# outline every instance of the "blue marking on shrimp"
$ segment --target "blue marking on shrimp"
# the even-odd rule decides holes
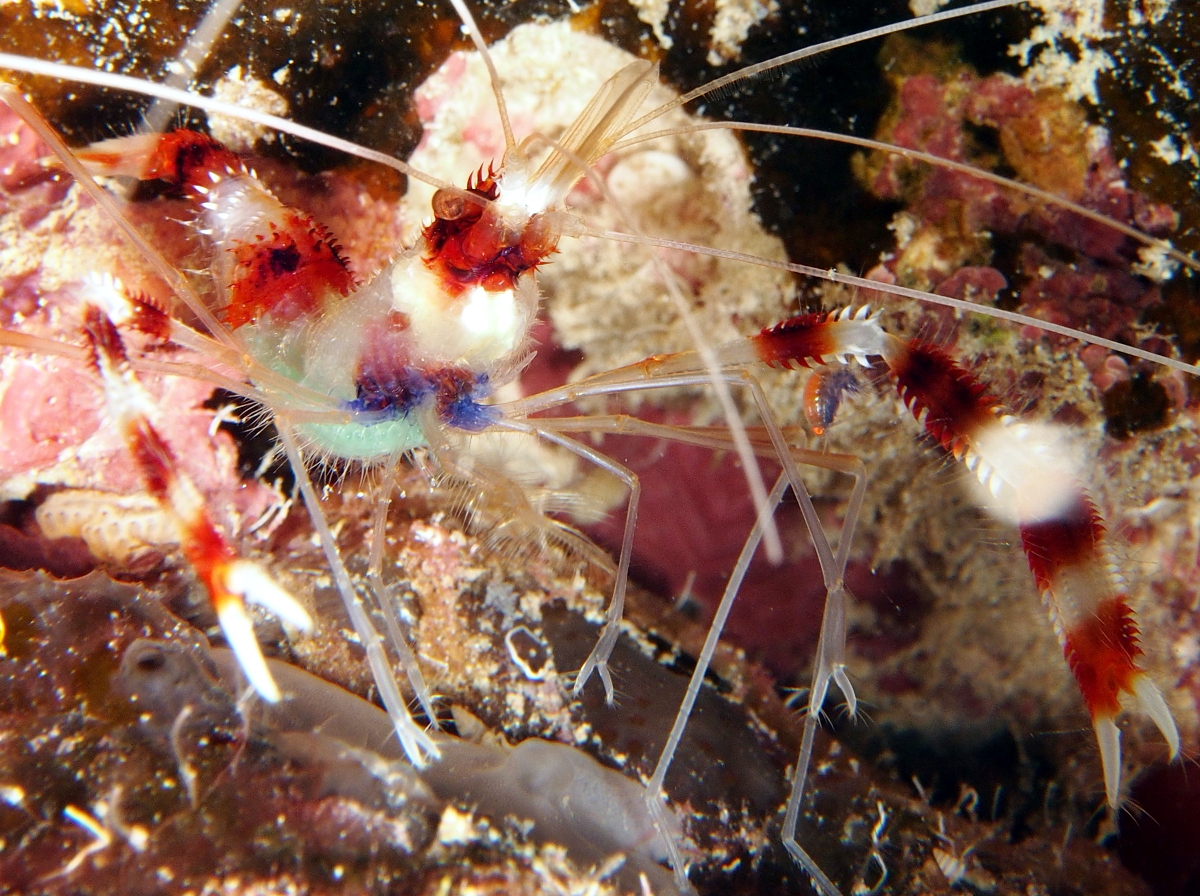
[[[833,421],[846,393],[858,393],[860,389],[857,379],[849,368],[834,368],[814,371],[804,389],[804,411],[812,432],[817,435],[822,435]]]
[[[361,372],[356,383],[356,398],[343,403],[344,409],[359,414],[369,414],[375,418],[360,422],[368,426],[411,416],[415,410],[432,402],[441,424],[471,432],[479,432],[496,423],[501,417],[496,407],[482,403],[491,393],[487,374],[476,374],[463,368],[447,367],[429,370],[408,366],[387,370],[374,365],[370,373]]]

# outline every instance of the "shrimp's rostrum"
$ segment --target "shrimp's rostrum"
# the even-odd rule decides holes
[[[619,436],[626,424],[605,414],[627,388],[647,434],[684,442],[723,417],[715,385],[736,386],[751,365],[766,400],[732,388],[754,445],[769,457],[769,424],[811,420],[815,448],[863,459],[867,485],[855,542],[837,546],[840,569],[817,571],[808,546],[826,536],[781,523],[785,554],[785,590],[757,595],[749,582],[730,627],[777,676],[806,684],[807,666],[783,659],[817,643],[820,600],[845,601],[842,579],[877,596],[826,616],[814,694],[835,680],[852,702],[849,681],[891,723],[941,728],[954,719],[1000,717],[1013,726],[1093,728],[1100,748],[1091,785],[1114,809],[1122,799],[1121,711],[1132,709],[1135,764],[1169,752],[1140,734],[1148,715],[1174,753],[1194,745],[1197,706],[1185,683],[1198,671],[1192,374],[981,314],[934,309],[911,290],[1022,311],[1175,359],[1194,350],[1169,329],[1195,307],[1195,267],[1049,200],[877,150],[859,149],[844,187],[863,196],[866,237],[774,238],[751,211],[753,170],[728,130],[689,131],[694,121],[675,109],[642,129],[673,131],[648,142],[626,141],[629,121],[671,99],[647,65],[563,22],[520,27],[491,49],[517,142],[506,136],[480,54],[456,50],[412,96],[423,130],[406,196],[389,218],[387,189],[360,169],[328,176],[321,186],[190,130],[93,144],[78,155],[97,174],[167,180],[178,197],[120,204],[121,213],[189,277],[212,317],[190,310],[16,120],[8,118],[3,177],[6,244],[0,276],[8,348],[3,356],[4,498],[98,501],[120,532],[89,537],[79,523],[65,525],[114,564],[172,543],[130,536],[123,503],[144,489],[119,439],[104,443],[101,379],[79,352],[89,271],[109,275],[127,297],[179,311],[181,324],[121,328],[173,453],[230,531],[246,529],[283,498],[233,475],[230,446],[201,410],[215,382],[248,395],[277,415],[291,454],[374,467],[374,496],[388,497],[401,456],[414,454],[465,493],[479,525],[518,515],[533,549],[591,557],[580,536],[541,517],[543,509],[579,526],[611,512],[622,525],[591,530],[619,556],[607,630],[574,686],[614,690],[607,666],[630,557],[623,503],[642,490],[633,565],[671,594],[688,581],[711,606],[755,517],[745,475],[720,454],[707,470],[733,540],[698,533],[682,544],[671,516],[703,505],[677,493],[688,447],[671,447],[657,466]],[[1161,240],[1194,241],[1195,209],[1125,184],[1122,170],[1079,84],[1045,86],[1055,41],[1079,40],[1078,57],[1097,59],[1103,44],[1034,32],[1045,46],[1037,89],[1010,75],[978,75],[930,37],[892,38],[880,53],[895,95],[879,123],[879,139],[1016,177]],[[416,640],[415,693],[432,710],[445,647],[424,642],[411,601],[401,629],[378,622],[397,605],[384,590],[362,604],[336,549],[342,498],[305,493],[339,587],[377,678]],[[804,473],[827,528],[837,530],[851,498],[840,473]],[[378,682],[400,738],[417,764],[438,752],[405,710],[402,693]],[[1157,142],[1172,176],[1196,168],[1196,152],[1167,120]],[[793,282],[787,258],[830,269],[834,282]],[[345,221],[357,206],[381,229],[338,231],[320,210]],[[569,129],[591,96],[617,119]],[[835,366],[810,374],[788,370],[848,358],[867,368],[846,381]],[[257,88],[298,98],[283,64]],[[596,418],[574,424],[536,415],[569,404]],[[799,179],[759,194],[763,206],[805,190]],[[552,379],[568,357],[585,399]],[[565,707],[572,669],[560,668],[553,712]],[[971,473],[947,476],[933,452],[963,460]],[[704,444],[729,449],[735,438],[713,428]],[[272,12],[281,24],[309,14],[301,8]],[[801,138],[775,134],[768,156]],[[52,380],[60,385],[43,400],[26,397]],[[222,83],[246,83],[226,65]],[[590,428],[602,441],[572,441]],[[318,214],[293,210],[307,198]]]

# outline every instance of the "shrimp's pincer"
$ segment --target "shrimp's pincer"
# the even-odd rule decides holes
[[[1161,692],[1139,665],[1138,626],[1105,544],[1105,525],[1077,470],[1052,429],[1023,422],[1002,412],[1001,405],[978,380],[938,347],[888,334],[864,309],[857,314],[805,315],[764,331],[752,340],[762,361],[778,366],[803,366],[836,358],[874,356],[882,358],[903,402],[932,439],[968,467],[983,487],[988,509],[1018,526],[1028,563],[1090,714],[1101,753],[1107,801],[1112,808],[1119,806],[1121,785],[1120,732],[1116,723],[1125,700],[1145,713],[1161,731],[1173,760],[1181,748],[1177,727]]]
[[[140,386],[127,357],[125,347],[108,309],[118,313],[131,308],[119,283],[109,277],[93,277],[89,282],[89,293],[84,312],[84,328],[92,363],[104,383],[111,415],[137,465],[144,484],[176,526],[183,552],[204,584],[225,636],[252,686],[266,701],[278,702],[282,696],[267,667],[254,635],[253,625],[245,609],[245,600],[261,605],[297,629],[309,631],[313,622],[303,607],[256,563],[242,558],[215,525],[198,490],[176,462],[172,451],[152,421],[154,407]],[[149,305],[139,305],[141,317],[154,314]]]

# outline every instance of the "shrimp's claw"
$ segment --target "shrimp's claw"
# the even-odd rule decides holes
[[[1115,809],[1119,803],[1122,770],[1120,740],[1121,734],[1115,720],[1115,715],[1105,713],[1093,716],[1093,727],[1100,752],[1108,805]]]
[[[269,671],[256,639],[252,622],[242,600],[233,594],[213,594],[213,602],[221,628],[239,665],[253,689],[267,702],[278,703],[283,697]]]
[[[1016,518],[1029,567],[1046,604],[1066,658],[1093,721],[1103,763],[1107,800],[1114,809],[1119,805],[1121,777],[1120,734],[1116,721],[1129,697],[1157,724],[1175,758],[1179,748],[1178,730],[1163,697],[1137,662],[1142,655],[1138,626],[1106,546],[1106,524],[1084,485],[1084,470],[1057,441],[1001,412],[999,401],[976,378],[940,350],[928,345],[887,337],[882,354],[903,400],[931,437],[968,466],[990,493],[995,512]]]
[[[1177,727],[1170,710],[1157,686],[1136,663],[1142,652],[1138,644],[1138,629],[1131,610],[1121,595],[1100,601],[1094,612],[1064,632],[1064,653],[1091,715],[1102,759],[1107,801],[1114,809],[1119,805],[1121,777],[1120,732],[1116,722],[1125,705],[1133,703],[1156,724],[1168,744],[1171,760],[1178,755],[1180,743]]]
[[[1150,718],[1158,728],[1169,748],[1169,759],[1173,761],[1178,757],[1180,750],[1180,737],[1175,720],[1159,688],[1147,674],[1140,674],[1134,678],[1131,694],[1137,702],[1138,708]]]
[[[847,674],[843,663],[837,663],[833,669],[832,676],[846,702],[847,711],[851,720],[855,719],[857,715],[857,698],[852,684]]]
[[[1137,671],[1124,691],[1135,700],[1139,709],[1155,723],[1168,744],[1171,760],[1177,758],[1181,745],[1176,723],[1157,685],[1144,673]],[[1119,806],[1122,769],[1120,742],[1120,730],[1116,723],[1118,712],[1094,712],[1093,725],[1101,756],[1108,805],[1114,809]]]
[[[619,631],[614,625],[606,625],[605,629],[593,650],[576,676],[573,686],[573,697],[579,697],[593,672],[598,674],[604,687],[607,706],[615,705],[615,691],[608,664]]]
[[[306,632],[312,630],[312,619],[304,608],[284,589],[271,579],[259,565],[244,559],[221,562],[206,578],[213,604],[222,630],[249,683],[265,701],[280,702],[281,694],[269,671],[254,634],[253,625],[245,606],[246,601],[259,605],[292,626]]]
[[[1113,809],[1120,807],[1122,766],[1120,742],[1121,733],[1116,721],[1118,713],[1105,711],[1093,713],[1093,726],[1100,752],[1103,770],[1107,803]],[[1180,745],[1178,730],[1172,715],[1159,689],[1146,674],[1138,672],[1126,692],[1136,700],[1139,709],[1147,714],[1157,726],[1168,744],[1171,761],[1178,756]]]
[[[973,375],[938,347],[885,334],[870,313],[805,314],[763,331],[752,340],[758,359],[773,366],[804,366],[838,356],[881,356],[903,401],[930,437],[968,466],[989,492],[989,508],[1016,521],[1030,569],[1047,606],[1066,657],[1092,719],[1103,763],[1107,800],[1114,809],[1119,805],[1121,778],[1120,737],[1117,721],[1125,703],[1133,703],[1159,727],[1174,759],[1179,753],[1179,732],[1162,694],[1137,663],[1142,654],[1137,623],[1112,564],[1106,542],[1106,525],[1084,484],[1083,472],[1050,432],[1044,432],[1002,413],[1000,401]],[[834,666],[822,675],[832,674],[854,711],[855,703]]]
[[[206,587],[222,629],[253,688],[267,701],[276,703],[282,698],[259,648],[244,601],[259,604],[294,627],[307,631],[313,627],[309,614],[257,564],[242,558],[215,525],[203,496],[178,463],[173,452],[153,422],[154,407],[137,378],[128,357],[125,344],[109,312],[121,309],[127,299],[121,282],[110,276],[89,278],[83,317],[92,363],[103,381],[110,415],[133,458],[145,488],[163,509],[178,533],[182,551]]]

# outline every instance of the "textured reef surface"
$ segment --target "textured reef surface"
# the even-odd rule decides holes
[[[115,583],[99,573],[64,584],[38,574],[6,576],[0,606],[9,627],[0,708],[2,875],[9,892],[292,892],[488,893],[640,892],[636,870],[646,874],[656,893],[676,892],[647,831],[641,786],[621,774],[646,773],[687,679],[659,663],[661,647],[623,639],[613,669],[627,694],[614,710],[596,694],[572,703],[556,668],[579,665],[597,632],[577,603],[583,583],[557,581],[495,557],[456,527],[416,515],[391,520],[399,568],[424,611],[415,648],[449,670],[436,684],[463,740],[443,743],[448,757],[420,775],[400,759],[383,713],[329,682],[342,682],[370,696],[356,647],[338,627],[335,596],[318,587],[312,596],[325,624],[313,639],[279,640],[275,652],[298,665],[273,667],[289,700],[270,711],[243,699],[227,655],[210,653],[202,631],[213,625],[176,575],[149,586]],[[998,880],[1074,893],[1144,893],[1112,855],[1069,829],[1050,806],[1031,813],[1022,824],[1040,835],[1010,839],[1010,819],[993,820],[972,790],[944,807],[823,740],[815,801],[802,827],[807,847],[845,887],[875,881],[884,868],[900,891],[945,889],[952,874],[991,890]],[[714,893],[806,892],[807,887],[771,838],[797,728],[760,673],[727,655],[702,702],[667,788],[700,865],[699,889]],[[274,550],[300,578],[318,560],[299,531]],[[541,812],[531,793],[551,804]]]
[[[8,629],[0,665],[0,892],[590,892],[589,886],[636,892],[639,866],[662,892],[673,892],[649,842],[619,840],[601,856],[581,847],[631,793],[614,783],[582,819],[520,820],[489,809],[479,791],[446,792],[407,770],[383,744],[352,743],[321,728],[299,732],[223,684],[206,649],[216,622],[168,543],[148,548],[141,526],[157,525],[121,446],[102,429],[103,394],[77,359],[6,351],[0,361],[0,566],[17,571],[0,580],[0,610]],[[881,385],[866,375],[821,444],[865,457],[871,478],[848,581],[856,596],[850,671],[873,723],[832,721],[838,741],[821,740],[800,839],[845,892],[1189,893],[1200,883],[1196,781],[1135,728],[1125,734],[1142,816],[1104,821],[1099,769],[1085,714],[1012,533],[986,518]],[[572,702],[567,679],[592,645],[612,571],[603,556],[513,513],[521,500],[433,489],[419,470],[402,471],[388,524],[386,583],[473,769],[487,770],[531,737],[564,745],[555,769],[618,769],[632,786],[651,771],[715,600],[754,516],[737,463],[705,450],[608,437],[602,447],[638,470],[644,488],[630,625],[615,657],[620,703],[606,708],[597,687]],[[1051,189],[1193,251],[1198,247],[1195,63],[1180,57],[1200,39],[1198,12],[1178,2],[1111,4],[1090,33],[1083,2],[1071,22],[1025,9],[849,52],[705,102],[708,115],[823,125],[943,154]],[[1155,261],[1088,221],[1037,207],[947,172],[927,174],[890,157],[753,135],[738,174],[769,234],[701,177],[664,212],[696,241],[732,220],[746,249],[1011,308],[1195,361],[1200,351],[1195,277],[1153,278]],[[1088,456],[1142,623],[1148,669],[1165,690],[1193,753],[1200,728],[1200,603],[1195,380],[1056,338],[927,309],[892,307],[888,326],[952,346],[1017,410],[1071,426]],[[807,680],[823,595],[800,519],[785,510],[779,526],[792,552],[783,567],[756,564],[667,788],[704,893],[808,892],[776,840],[799,723],[781,700]],[[245,3],[195,81],[406,158],[437,113],[436,95],[416,89],[464,42],[452,10],[395,0],[385,3]],[[304,513],[287,505],[288,480],[244,426],[220,425],[211,387],[175,377],[149,377],[152,393],[170,411],[167,438],[235,532],[264,521],[243,543],[315,611],[317,634],[299,639],[263,617],[258,630],[271,655],[369,700],[376,696]],[[0,322],[30,335],[76,343],[79,276],[104,262],[153,298],[170,301],[146,267],[15,117],[0,109]],[[668,13],[608,0],[575,15],[575,26],[661,63],[665,80],[683,90],[750,59],[910,15],[903,3],[862,13],[821,4],[679,4]],[[522,380],[527,391],[689,344],[680,326],[649,295],[651,277],[600,278],[598,256],[565,252],[545,270],[544,350]],[[359,272],[377,270],[423,213],[395,175],[213,120],[207,126],[256,153],[255,167],[280,195],[330,225]],[[0,4],[0,47],[162,80],[204,4]],[[876,299],[779,280],[719,286],[714,263],[671,259],[718,338],[749,331],[800,309]],[[21,84],[73,145],[108,136],[137,119],[140,100],[33,78]],[[329,475],[329,511],[357,581],[365,577],[374,483]],[[183,269],[200,266],[183,204],[143,187],[129,213]],[[611,548],[621,520],[594,521],[612,501],[571,470],[540,485],[588,496],[571,521]],[[566,15],[568,4],[520,2],[478,11],[489,40],[540,14]],[[711,422],[714,409],[704,397],[672,394],[638,413],[667,423]],[[804,378],[764,376],[769,403],[786,423],[800,421]],[[844,510],[846,483],[814,474],[820,510],[835,528]],[[1023,42],[1032,66],[1024,71],[1006,50]],[[614,189],[629,166],[600,167]]]

